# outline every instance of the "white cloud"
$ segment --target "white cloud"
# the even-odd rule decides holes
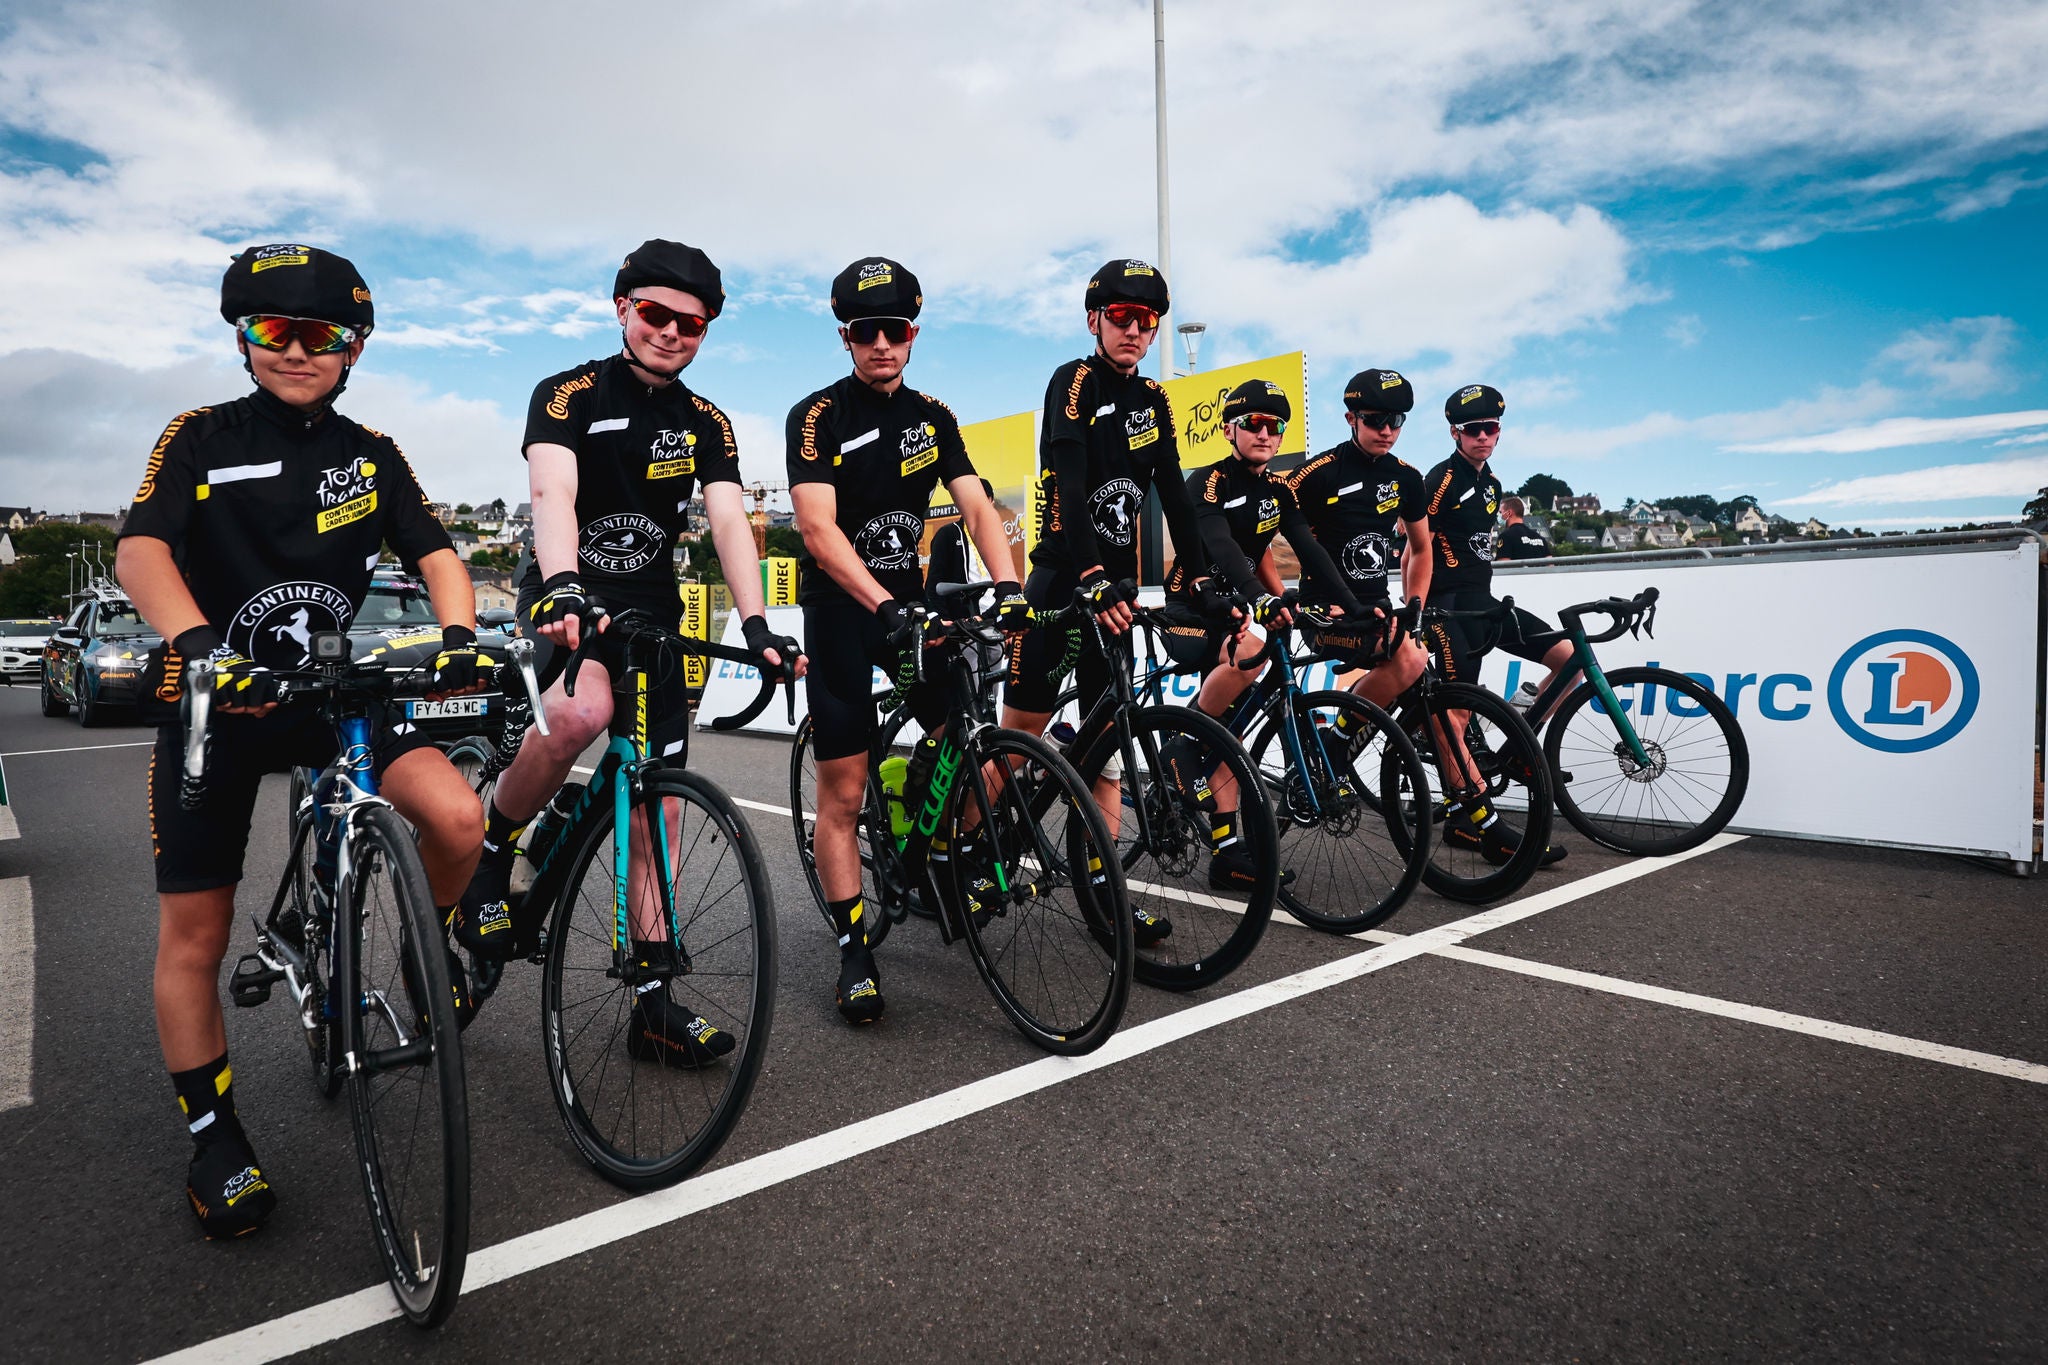
[[[1879,364],[1890,366],[1921,388],[1931,387],[1934,392],[1972,398],[2011,387],[2014,379],[2007,365],[2018,336],[2013,320],[2000,315],[1957,319],[1907,332],[1878,355]]]
[[[1519,455],[1548,459],[1600,459],[1619,453],[1683,441],[1721,444],[1733,437],[1768,438],[1782,433],[1808,431],[1818,425],[1869,416],[1897,405],[1898,392],[1873,381],[1848,390],[1827,386],[1811,397],[1793,399],[1766,409],[1683,417],[1664,411],[1654,412],[1618,425],[1599,428],[1577,428],[1538,424],[1513,429],[1513,448]],[[1726,449],[1759,449],[1763,446],[1722,446]]]
[[[2031,410],[1944,418],[1902,417],[1810,435],[1728,445],[1726,449],[1745,452],[1851,454],[1906,447],[1981,439],[2007,432],[2048,425],[2048,410]]]
[[[2048,432],[2037,432],[1997,440],[1992,443],[1995,447],[2004,447],[2023,446],[2048,443]]]
[[[1970,464],[1953,464],[1851,479],[1829,484],[1804,494],[1778,500],[1780,507],[1833,505],[1904,504],[1959,501],[1970,499],[2029,497],[2048,482],[2048,455]]]
[[[1696,314],[1689,313],[1675,317],[1665,330],[1664,336],[1682,348],[1690,348],[1696,345],[1704,334],[1704,326],[1700,317]]]

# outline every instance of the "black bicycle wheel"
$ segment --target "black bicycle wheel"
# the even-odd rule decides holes
[[[496,746],[489,738],[479,735],[471,735],[461,739],[447,749],[447,757],[465,783],[475,790],[487,805],[494,782],[483,782],[482,772],[496,753]]]
[[[963,855],[952,859],[955,902],[965,920],[970,954],[1001,1009],[1027,1038],[1049,1052],[1074,1056],[1092,1051],[1110,1038],[1122,1017],[1134,972],[1132,921],[1115,844],[1086,783],[1044,740],[1016,731],[989,727],[974,739],[981,774],[964,765],[952,807],[960,827],[973,827],[972,836],[958,836]],[[994,887],[974,884],[985,875]]]
[[[355,1008],[346,1043],[357,1062],[347,1079],[359,1164],[377,1243],[395,1296],[406,1317],[419,1326],[435,1326],[452,1310],[460,1291],[469,1239],[470,1159],[463,1058],[441,927],[413,841],[403,821],[386,806],[367,806],[355,811],[340,896],[355,930],[346,979]]]
[[[1114,725],[1095,738],[1073,766],[1089,789],[1113,763],[1121,767],[1120,802],[1106,823],[1117,847],[1134,920],[1134,942],[1147,936],[1145,918],[1171,925],[1165,937],[1135,949],[1136,980],[1156,987],[1185,992],[1220,981],[1249,956],[1270,920],[1280,876],[1273,816],[1253,765],[1240,744],[1221,723],[1190,707],[1133,707],[1128,714],[1134,755],[1125,755]],[[1219,793],[1235,801],[1237,846],[1254,869],[1250,886],[1217,890],[1211,883],[1212,830]],[[1159,756],[1169,743],[1186,769],[1179,782]]]
[[[928,915],[920,897],[905,894],[900,860],[877,850],[870,832],[886,825],[882,798],[870,776],[855,833],[861,868],[861,893],[865,909],[869,947],[879,946],[903,911]],[[828,928],[836,935],[837,931],[827,910],[828,898],[817,872],[813,845],[817,815],[816,792],[816,761],[812,746],[812,722],[807,715],[800,725],[791,752],[791,818],[800,861],[816,905]]]
[[[564,888],[551,912],[542,994],[544,1049],[554,1098],[576,1148],[610,1181],[636,1192],[671,1185],[695,1171],[713,1156],[745,1110],[768,1047],[776,986],[776,927],[770,882],[751,828],[728,797],[709,781],[687,771],[657,769],[647,775],[629,817],[644,830],[656,826],[667,835],[665,867],[659,838],[640,832],[625,887],[616,872],[613,805],[601,797],[580,830]],[[629,938],[658,941],[667,935],[662,903],[673,907],[675,958],[651,972],[623,971],[613,943],[619,907],[626,906]],[[687,1039],[665,1025],[669,1018],[689,1023]]]
[[[1329,933],[1356,934],[1385,922],[1409,899],[1429,862],[1430,785],[1419,757],[1400,727],[1382,709],[1346,690],[1293,693],[1293,725],[1287,724],[1287,693],[1275,697],[1268,705],[1250,748],[1253,762],[1269,795],[1279,833],[1280,907],[1303,923]]]
[[[1426,705],[1412,698],[1401,711],[1400,722],[1422,758],[1431,788],[1434,831],[1423,882],[1440,896],[1464,903],[1482,904],[1500,900],[1520,889],[1539,866],[1551,832],[1551,783],[1536,736],[1520,713],[1480,685],[1438,682],[1428,690]],[[1470,713],[1464,727],[1464,754],[1440,739],[1451,712]],[[1482,805],[1498,821],[1486,835],[1475,834],[1470,817]]]
[[[1581,683],[1553,716],[1544,734],[1544,754],[1554,784],[1556,805],[1576,829],[1602,845],[1637,856],[1669,856],[1695,847],[1726,827],[1746,794],[1749,768],[1747,742],[1731,710],[1713,691],[1691,678],[1671,670],[1631,667],[1606,674],[1612,688],[1634,687],[1638,704],[1626,714],[1649,762],[1640,762],[1590,682]],[[1640,700],[1661,687],[1663,694],[1646,715]]]
[[[285,902],[279,909],[279,919],[289,918],[305,959],[310,993],[304,1017],[314,1021],[305,1031],[315,1086],[325,1099],[334,1099],[345,1082],[340,1031],[326,1001],[333,966],[331,950],[332,918],[326,907],[324,894],[317,891],[316,842],[307,769],[294,767],[291,772],[287,814],[293,859]]]

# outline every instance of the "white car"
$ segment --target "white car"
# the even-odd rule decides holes
[[[33,680],[39,676],[43,651],[48,638],[56,623],[39,619],[0,620],[0,675],[9,683]]]

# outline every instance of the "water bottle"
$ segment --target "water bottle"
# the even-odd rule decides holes
[[[1538,689],[1532,681],[1524,680],[1514,694],[1508,698],[1508,703],[1512,709],[1526,717],[1529,710],[1538,696]]]
[[[519,840],[522,857],[515,863],[512,889],[516,891],[526,889],[520,883],[530,886],[534,869],[545,860],[572,810],[585,791],[585,784],[572,782],[560,788],[523,832]]]
[[[891,755],[880,761],[879,770],[885,794],[893,835],[900,840],[906,838],[912,827],[912,821],[905,804],[905,790],[909,760],[901,755]]]

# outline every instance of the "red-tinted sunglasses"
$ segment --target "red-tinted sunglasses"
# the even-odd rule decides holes
[[[886,336],[890,343],[900,345],[908,342],[912,326],[911,320],[902,318],[862,318],[847,323],[845,329],[849,340],[860,345],[873,345],[879,337]]]
[[[1101,309],[1102,315],[1109,324],[1119,329],[1129,327],[1135,322],[1140,331],[1150,332],[1158,329],[1161,316],[1158,311],[1149,307],[1132,303],[1112,303]]]
[[[1454,424],[1459,431],[1470,437],[1478,437],[1499,435],[1501,424],[1498,420],[1475,420],[1459,424]]]
[[[646,299],[630,299],[631,305],[643,323],[656,332],[666,329],[673,321],[681,337],[692,338],[703,336],[710,318],[675,310],[657,302]]]

